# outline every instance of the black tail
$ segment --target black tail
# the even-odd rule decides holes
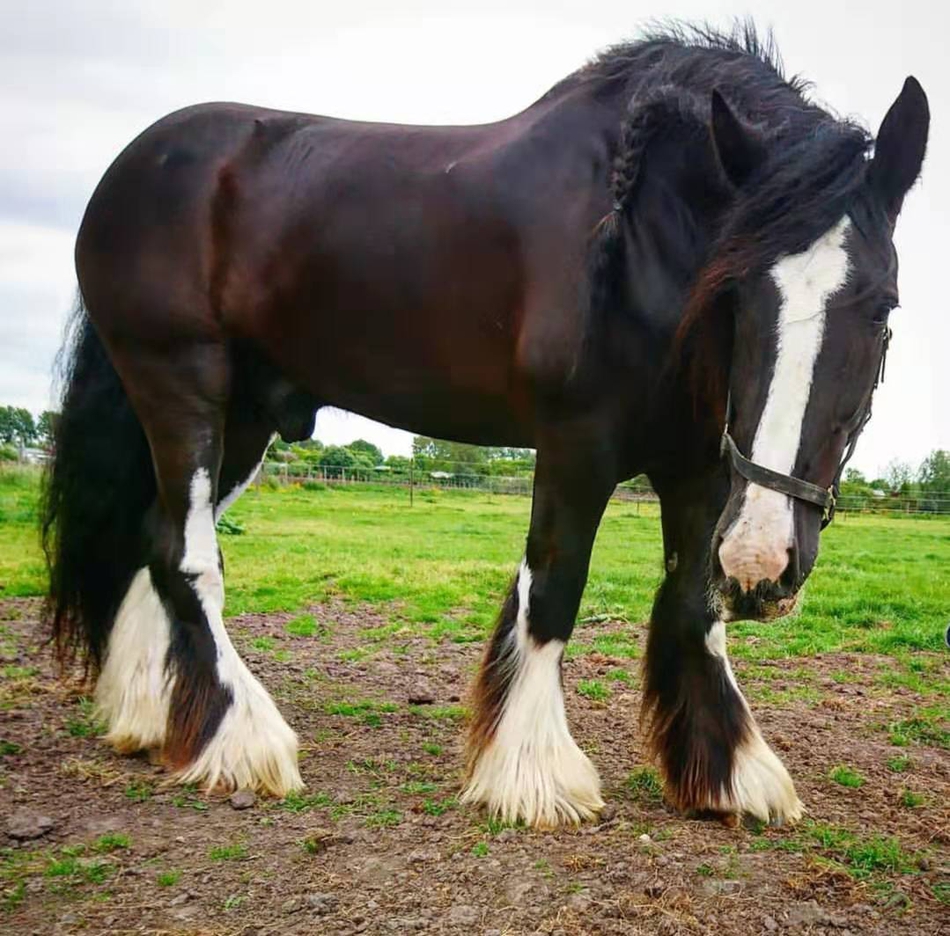
[[[131,407],[120,380],[80,299],[62,355],[64,399],[54,433],[54,455],[47,472],[41,516],[43,545],[49,572],[47,616],[61,660],[80,654],[95,672],[100,666],[116,612],[134,574],[145,561],[143,525],[146,512],[155,499],[156,487],[149,446],[142,428]]]

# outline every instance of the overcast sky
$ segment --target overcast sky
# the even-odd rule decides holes
[[[944,117],[950,110],[950,69],[945,45],[950,18],[946,3],[868,0],[859,4],[766,0],[750,4],[719,2],[484,0],[476,4],[406,0],[225,3],[203,0],[151,2],[91,0],[0,0],[0,402],[42,411],[53,403],[49,374],[76,286],[71,252],[83,208],[99,178],[120,149],[151,122],[175,108],[205,100],[231,100],[346,117],[420,123],[491,121],[520,110],[605,45],[633,36],[650,18],[673,16],[724,25],[752,10],[760,27],[773,26],[789,73],[802,73],[816,83],[816,97],[875,130],[908,73],[918,76],[929,96],[934,120],[922,182],[907,200],[897,231],[902,307],[892,319],[895,333],[886,379],[853,463],[872,474],[895,456],[915,464],[934,447],[950,448],[950,317],[947,307],[950,183],[947,172],[950,142]],[[317,437],[337,444],[361,436],[379,444],[387,454],[408,452],[410,435],[348,414],[326,410],[318,420]]]

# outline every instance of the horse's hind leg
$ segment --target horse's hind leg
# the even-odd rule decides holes
[[[238,656],[223,626],[223,577],[215,529],[215,510],[233,490],[218,494],[225,437],[228,366],[224,349],[205,347],[191,355],[179,352],[174,361],[137,360],[130,395],[151,445],[159,497],[147,531],[152,546],[148,567],[140,572],[132,586],[147,597],[150,627],[166,635],[163,667],[151,670],[161,708],[167,713],[161,747],[163,759],[183,782],[197,782],[208,788],[254,788],[281,795],[301,785],[296,756],[297,741],[268,694]],[[236,434],[227,473],[241,482],[249,476],[265,450],[269,430],[259,425],[240,446]],[[153,657],[163,642],[142,632],[143,616],[132,622],[133,607],[127,610],[127,624],[121,611],[115,632],[153,641]],[[122,661],[111,641],[104,676],[107,688],[123,679]],[[256,438],[260,444],[252,454],[250,438]]]
[[[764,740],[735,679],[726,654],[724,621],[720,620],[707,595],[707,569],[712,532],[726,497],[727,484],[715,470],[709,477],[674,481],[652,478],[662,500],[662,518],[667,574],[654,603],[645,662],[643,711],[652,747],[665,776],[667,798],[684,813],[711,813],[729,816],[749,815],[778,824],[799,819],[802,807],[785,767]]]
[[[468,745],[468,779],[463,801],[484,803],[490,811],[509,821],[523,820],[536,827],[552,827],[562,822],[575,823],[592,817],[603,807],[597,770],[573,740],[567,723],[561,680],[561,658],[572,629],[586,580],[593,538],[615,481],[598,447],[588,439],[572,436],[539,443],[531,524],[524,560],[509,592],[483,662],[476,687],[475,713]]]

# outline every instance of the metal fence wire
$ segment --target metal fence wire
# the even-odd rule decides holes
[[[533,486],[533,475],[505,475],[475,470],[483,466],[459,462],[454,471],[435,469],[412,462],[401,468],[332,465],[300,460],[293,462],[264,462],[256,483],[318,485],[382,485],[406,488],[411,499],[414,490],[427,488],[480,491],[487,493],[530,496]],[[837,502],[838,514],[873,514],[889,516],[950,516],[950,493],[923,493],[918,495],[865,495],[841,494]],[[616,486],[614,500],[642,503],[660,503],[647,480],[641,476]]]

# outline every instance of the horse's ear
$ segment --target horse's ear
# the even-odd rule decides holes
[[[875,145],[875,152],[869,168],[869,177],[872,187],[879,197],[893,222],[901,208],[904,197],[919,175],[926,150],[930,117],[927,97],[918,81],[913,77],[908,77],[899,96],[889,109],[881,125]]]
[[[753,129],[743,124],[717,89],[713,89],[711,100],[711,136],[722,168],[730,182],[737,187],[741,187],[765,158],[765,148],[760,138]]]

